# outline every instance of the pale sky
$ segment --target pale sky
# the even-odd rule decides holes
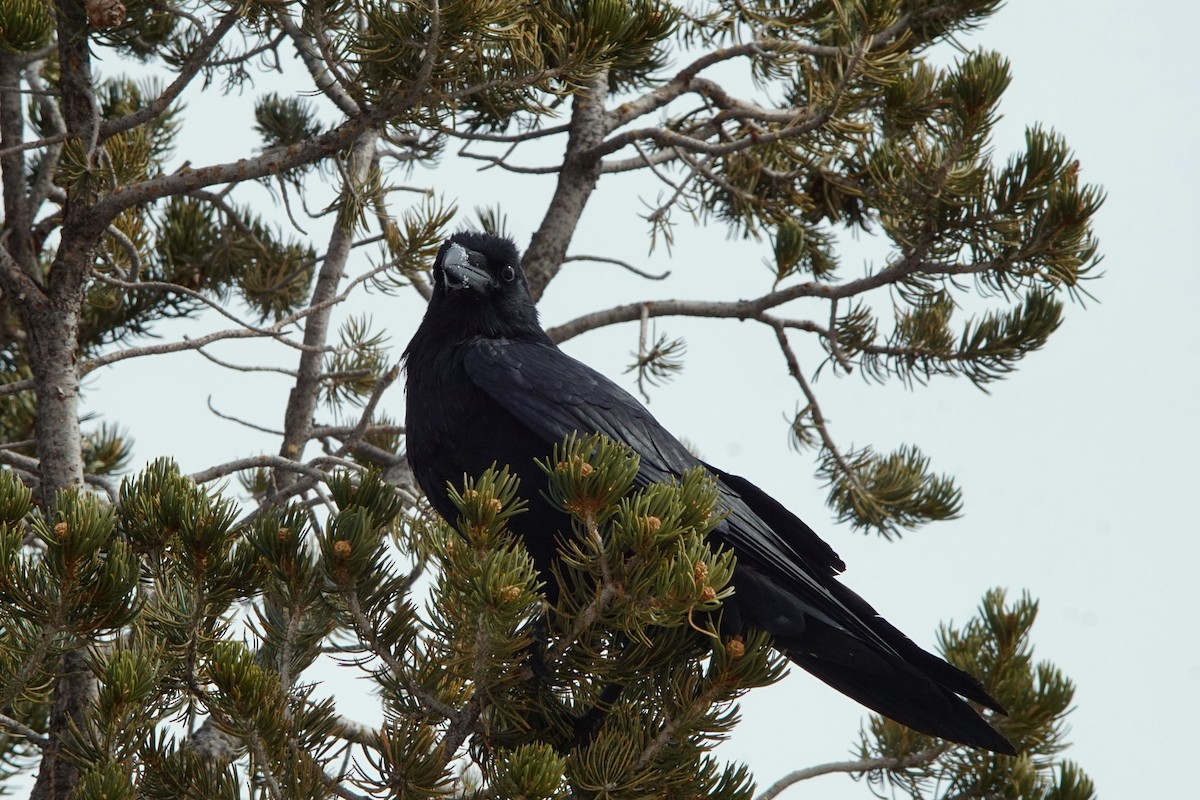
[[[1198,69],[1189,54],[1200,23],[1200,6],[1166,0],[1144,3],[1013,0],[964,44],[997,49],[1010,59],[1014,75],[993,149],[1000,161],[1021,144],[1024,127],[1039,122],[1064,134],[1080,161],[1083,180],[1104,186],[1109,198],[1096,220],[1105,276],[1086,287],[1098,301],[1068,308],[1065,324],[1048,345],[985,395],[964,382],[946,379],[912,390],[824,374],[815,386],[838,441],[888,449],[912,441],[961,482],[966,516],[887,542],[834,525],[810,457],[789,451],[785,419],[800,400],[769,331],[751,323],[665,319],[658,328],[689,340],[683,376],[652,393],[652,412],[714,464],[755,481],[808,521],[845,559],[845,581],[918,642],[932,648],[937,623],[968,618],[987,588],[1028,589],[1042,604],[1035,631],[1036,655],[1053,661],[1078,684],[1068,757],[1080,763],[1105,797],[1194,795],[1190,726],[1200,714],[1200,653],[1192,614],[1200,599],[1194,572],[1200,547],[1193,507],[1200,417],[1190,410],[1200,387],[1191,321],[1200,285],[1191,243],[1197,209],[1191,185],[1200,174]],[[698,232],[681,216],[674,251],[648,254],[639,196],[654,197],[658,187],[639,178],[605,177],[586,212],[570,252],[619,257],[673,276],[650,284],[615,268],[586,263],[568,264],[541,304],[547,326],[607,305],[663,297],[726,299],[753,296],[769,288],[765,244],[726,240],[717,226]],[[83,406],[124,424],[136,440],[135,467],[160,454],[173,454],[188,471],[257,452],[273,452],[278,443],[212,417],[205,404],[275,427],[287,397],[279,380],[221,372],[194,354],[126,362],[90,378]],[[719,754],[748,762],[763,787],[793,769],[847,757],[866,711],[798,669],[781,684],[752,693],[743,704],[745,720]],[[441,170],[404,181],[432,184],[469,214],[474,206],[502,202],[518,244],[523,246],[541,218],[551,185],[546,179],[474,173],[449,159]],[[253,123],[248,109],[228,99],[192,95],[180,153],[197,165],[242,154]],[[586,335],[565,349],[632,389],[631,376],[621,374],[637,341],[636,323]],[[388,329],[397,358],[420,318],[416,296],[370,298],[376,325]],[[830,776],[790,789],[785,798],[864,799],[870,791],[842,776]],[[262,347],[242,342],[214,353],[252,363]],[[387,411],[403,418],[403,395],[399,384],[383,400]],[[169,340],[207,326],[184,324],[162,329]],[[863,268],[848,256],[846,275]]]

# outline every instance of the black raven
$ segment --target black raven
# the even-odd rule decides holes
[[[701,464],[717,477],[727,516],[710,537],[735,552],[734,594],[724,605],[723,629],[761,628],[772,634],[775,646],[802,668],[867,707],[921,732],[1010,755],[1015,751],[963,698],[1004,714],[1003,709],[974,678],[918,647],[836,578],[845,564],[806,524],[752,483],[699,461],[627,391],[559,349],[540,326],[515,244],[506,238],[463,231],[442,244],[433,267],[433,292],[425,316],[405,353],[407,380],[406,446],[414,476],[436,510],[450,522],[458,515],[447,488],[496,464],[507,465],[519,476],[528,508],[515,525],[544,579],[556,554],[556,533],[570,528],[565,516],[542,497],[548,481],[534,460],[545,457],[569,432],[601,433],[629,445],[640,457],[639,484],[663,481]]]

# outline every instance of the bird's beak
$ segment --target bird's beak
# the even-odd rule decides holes
[[[476,261],[482,261],[482,256],[456,243],[448,243],[443,254],[441,265],[443,285],[449,290],[471,289],[477,292],[481,292],[495,281],[484,268],[471,264],[471,257],[475,256]]]

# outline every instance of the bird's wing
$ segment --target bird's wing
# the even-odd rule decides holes
[[[544,438],[548,448],[572,431],[601,433],[631,446],[652,474],[677,475],[699,464],[698,460],[651,415],[649,411],[626,391],[601,374],[549,344],[503,339],[480,339],[469,344],[464,363],[471,380],[527,428]]]
[[[658,481],[702,464],[629,393],[599,373],[547,343],[481,338],[468,344],[464,364],[472,381],[523,425],[551,446],[570,432],[601,433],[631,446],[641,459],[643,480]],[[804,530],[818,543],[799,550],[753,510],[757,497],[743,499],[739,492],[749,491],[749,482],[734,478],[736,488],[722,481],[722,493],[729,513],[715,537],[732,547],[740,561],[748,562],[773,583],[788,586],[784,593],[795,607],[782,610],[802,627],[804,617],[812,617],[884,648],[891,649],[869,625],[838,599],[820,576],[830,576],[842,566],[835,553],[804,525]]]

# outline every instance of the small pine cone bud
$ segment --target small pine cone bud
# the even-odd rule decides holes
[[[522,590],[520,586],[516,585],[509,585],[501,589],[500,596],[501,601],[507,603],[514,601],[520,596]]]
[[[340,559],[346,559],[352,554],[352,545],[346,540],[339,540],[334,543],[333,549],[334,555]]]
[[[652,515],[645,518],[647,527],[651,533],[657,533],[661,528],[661,519]]]
[[[291,534],[290,528],[282,527],[277,531],[277,537],[278,541],[283,542],[287,540]]]
[[[500,500],[496,498],[491,498],[487,504],[490,510],[494,513],[499,513],[503,508],[502,504]]]
[[[54,527],[54,534],[61,540],[66,539],[69,531],[68,526],[65,522],[57,522]]]
[[[694,566],[693,572],[695,580],[697,584],[704,584],[709,574],[709,569],[707,563],[703,561],[698,561]]]
[[[462,496],[464,500],[471,500],[479,496],[479,492],[475,489],[468,489],[463,492]]]
[[[119,0],[87,0],[85,6],[88,23],[91,27],[102,30],[118,27],[124,22],[126,14],[125,5]]]
[[[734,636],[726,642],[726,651],[729,657],[733,660],[737,660],[744,656],[745,652],[745,646],[743,641],[740,636]]]
[[[701,593],[701,599],[706,602],[714,600],[716,597],[716,592],[713,586],[704,586],[704,587]]]
[[[589,476],[594,470],[593,466],[589,463],[584,461],[578,456],[574,456],[571,462],[561,461],[556,464],[556,471],[561,472],[569,472],[575,464],[580,464],[580,472],[583,477]]]

